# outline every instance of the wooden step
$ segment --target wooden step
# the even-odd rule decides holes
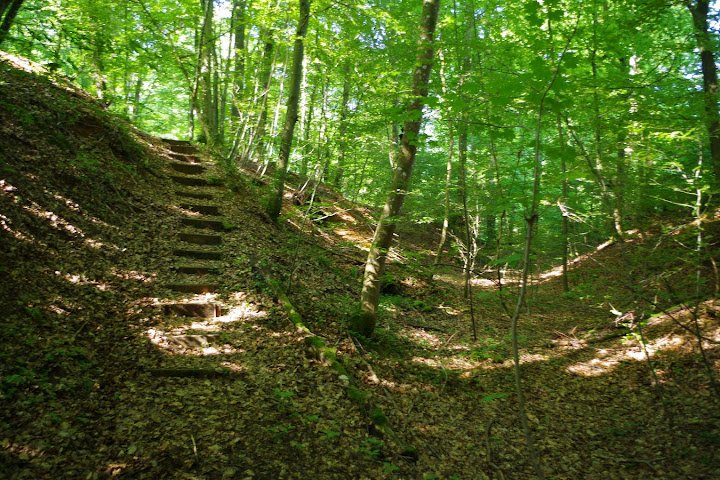
[[[187,265],[183,266],[172,267],[174,271],[180,274],[205,275],[219,274],[221,271],[218,267],[210,266],[200,266]]]
[[[213,195],[209,193],[194,192],[182,191],[179,190],[175,192],[177,196],[188,198],[200,199],[204,199],[211,200],[213,197]]]
[[[221,315],[220,306],[215,304],[203,303],[176,303],[163,305],[162,312],[165,315],[173,315],[179,317],[210,318],[213,318]]]
[[[215,184],[211,184],[204,178],[191,177],[177,176],[169,176],[174,182],[182,185],[193,186],[212,186]]]
[[[164,285],[168,288],[175,291],[185,293],[191,293],[198,294],[211,293],[215,292],[219,288],[217,285],[209,284],[185,284],[178,283],[174,284],[170,284]]]
[[[222,237],[219,235],[209,235],[205,234],[187,233],[183,232],[178,234],[179,240],[186,242],[201,245],[219,245],[222,241]]]
[[[180,140],[165,138],[160,139],[167,144],[169,145],[186,146],[191,145],[191,142],[187,140]]]
[[[199,157],[195,155],[190,155],[171,152],[170,155],[173,159],[186,163],[200,163],[200,157]]]
[[[202,250],[182,249],[178,249],[173,252],[174,256],[179,256],[199,259],[208,260],[220,260],[223,258],[223,254],[221,252],[217,252]]]
[[[200,229],[207,229],[220,232],[225,231],[226,229],[223,222],[215,220],[196,219],[190,218],[181,218],[180,221],[181,225],[187,226]]]
[[[171,163],[170,165],[173,170],[183,173],[192,175],[201,174],[206,171],[206,167],[202,165],[190,163]]]
[[[199,213],[206,215],[210,215],[215,216],[219,215],[219,207],[215,206],[208,205],[188,204],[180,204],[180,207],[184,209]]]
[[[193,155],[198,153],[198,149],[192,145],[171,145],[170,150],[175,153],[178,153],[188,155]]]

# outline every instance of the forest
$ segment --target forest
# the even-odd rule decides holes
[[[706,0],[394,0],[0,0],[0,311],[0,478],[275,479],[720,479],[720,206],[720,115],[716,53],[720,48],[720,4]]]

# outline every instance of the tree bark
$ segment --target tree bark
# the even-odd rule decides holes
[[[345,66],[345,76],[343,86],[342,101],[340,115],[339,140],[339,148],[337,166],[333,183],[335,190],[340,191],[342,186],[344,174],[344,166],[347,147],[347,124],[348,108],[350,89],[350,70],[348,65]]]
[[[300,0],[299,7],[300,12],[293,52],[293,61],[289,96],[287,102],[285,124],[281,141],[278,163],[274,183],[275,193],[269,202],[267,212],[270,218],[275,222],[278,218],[281,210],[284,193],[284,187],[288,164],[293,138],[294,130],[298,117],[298,109],[304,51],[304,39],[306,35],[310,14],[310,0]]]
[[[562,269],[563,273],[562,278],[563,292],[570,292],[568,275],[569,269],[569,244],[568,240],[569,230],[569,223],[567,207],[567,202],[569,190],[569,185],[566,177],[567,169],[565,154],[565,142],[562,127],[561,118],[558,114],[557,121],[558,136],[560,146],[561,168],[563,176],[561,205],[562,221],[562,231],[561,233],[562,239],[561,243],[562,247]]]
[[[709,0],[698,0],[694,2],[686,0],[686,5],[692,16],[695,29],[695,35],[700,54],[703,77],[704,98],[706,122],[709,138],[712,168],[716,185],[720,183],[720,114],[718,110],[718,74],[714,58],[713,43],[708,23]]]
[[[452,179],[452,159],[454,151],[454,128],[451,109],[448,107],[447,116],[448,139],[444,201],[444,215],[440,238],[433,263],[433,268],[436,268],[440,261],[443,250],[446,243],[449,226],[450,210],[450,194]],[[441,68],[440,73],[443,95],[447,95],[447,83],[445,77],[445,62],[441,50],[438,54],[441,64]]]
[[[0,6],[0,18],[2,19],[2,23],[0,23],[0,45],[7,37],[14,21],[24,1],[25,0],[4,0]]]
[[[213,0],[202,0],[204,18],[201,31],[200,56],[200,75],[199,80],[200,84],[201,98],[200,120],[204,135],[208,146],[214,146],[218,138],[217,111],[217,104],[215,100],[213,76],[213,56],[215,45],[215,41],[213,35]]]
[[[241,163],[249,161],[253,154],[253,148],[258,156],[257,161],[261,160],[260,156],[264,147],[264,140],[266,128],[268,112],[268,101],[269,93],[272,81],[272,71],[274,63],[274,56],[275,44],[272,30],[266,30],[261,36],[264,40],[264,47],[262,59],[262,68],[260,76],[262,83],[259,97],[260,105],[260,110],[258,115],[257,124],[241,155]]]
[[[232,16],[234,35],[234,51],[233,94],[232,98],[231,117],[236,120],[240,114],[239,105],[243,98],[245,69],[245,0],[235,0],[233,7],[233,18]]]
[[[398,216],[409,189],[411,175],[416,153],[422,117],[422,110],[432,65],[434,50],[434,36],[437,20],[440,0],[424,0],[420,26],[420,33],[412,85],[412,96],[407,107],[400,151],[394,168],[391,189],[376,229],[366,263],[360,302],[360,311],[351,319],[351,329],[365,336],[371,336],[376,325],[380,290],[380,282],[389,248],[391,244]]]

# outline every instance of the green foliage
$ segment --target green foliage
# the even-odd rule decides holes
[[[502,362],[509,357],[509,347],[508,345],[493,338],[488,337],[480,341],[481,345],[477,347],[473,347],[470,352],[470,358],[475,361],[482,360],[489,360],[493,362]]]
[[[364,440],[359,448],[359,453],[364,457],[369,460],[379,460],[382,454],[382,450],[385,446],[385,442],[377,437],[369,437]]]

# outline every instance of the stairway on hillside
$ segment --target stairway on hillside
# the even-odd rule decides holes
[[[223,246],[222,233],[226,230],[219,207],[212,202],[220,185],[209,178],[207,165],[200,157],[197,148],[186,141],[164,139],[174,160],[168,165],[172,171],[170,177],[178,186],[175,192],[178,201],[176,205],[182,213],[179,221],[180,229],[176,236],[178,247],[172,252],[176,259],[173,267],[173,275],[181,280],[165,284],[166,287],[177,292],[191,294],[201,294],[217,292],[219,285],[209,280],[222,273]],[[211,318],[221,315],[220,306],[212,302],[187,300],[164,305],[163,310],[164,315],[183,317]]]

